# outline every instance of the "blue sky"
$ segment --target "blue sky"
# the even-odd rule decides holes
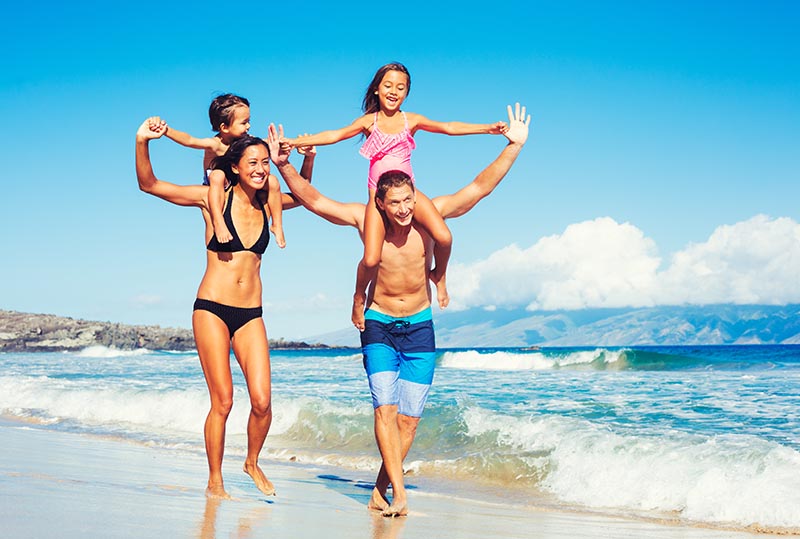
[[[450,222],[455,240],[450,281],[454,308],[572,308],[683,303],[800,303],[800,234],[797,205],[800,189],[800,8],[795,2],[531,2],[497,10],[451,2],[380,5],[305,2],[294,8],[261,2],[238,6],[204,3],[143,2],[115,7],[102,3],[28,3],[7,8],[0,63],[0,112],[6,120],[4,203],[1,219],[5,247],[0,272],[0,308],[122,322],[189,327],[192,303],[205,263],[200,211],[175,207],[137,191],[133,165],[134,132],[144,118],[158,113],[176,128],[208,137],[207,105],[216,93],[231,91],[251,99],[253,134],[265,134],[268,122],[282,123],[290,135],[343,126],[359,115],[361,96],[377,66],[398,59],[412,72],[412,89],[404,108],[438,120],[489,122],[504,119],[506,103],[523,102],[534,117],[527,147],[498,191],[466,216]],[[271,337],[296,338],[347,327],[355,264],[362,250],[354,231],[328,224],[301,209],[285,213],[286,250],[271,245],[263,261],[265,320]],[[466,183],[502,149],[504,138],[488,136],[450,137],[420,132],[413,160],[420,188],[431,196],[449,193]],[[347,141],[319,150],[314,181],[323,192],[342,201],[364,201],[367,162],[357,154],[359,141]],[[159,139],[151,149],[158,177],[179,183],[197,183],[202,175],[202,153]]]

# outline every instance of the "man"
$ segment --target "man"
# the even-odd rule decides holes
[[[404,172],[390,171],[380,177],[375,200],[387,226],[381,260],[366,297],[354,296],[353,323],[361,331],[362,351],[373,400],[375,437],[383,461],[369,504],[369,509],[380,510],[385,517],[407,515],[407,501],[403,478],[402,463],[411,447],[433,377],[435,358],[434,332],[431,317],[431,296],[429,284],[433,247],[433,242],[424,229],[413,222],[415,197],[413,184]],[[505,135],[509,142],[497,158],[470,183],[456,193],[431,199],[444,219],[462,216],[494,189],[509,170],[527,139],[531,117],[525,118],[525,108],[516,103],[515,111],[508,105],[509,127]],[[281,135],[270,125],[270,146],[275,165],[292,192],[307,209],[335,224],[352,226],[358,229],[363,241],[365,205],[358,203],[340,203],[324,196],[301,177],[288,161],[288,153],[278,151]],[[391,504],[385,496],[390,483],[393,491]]]

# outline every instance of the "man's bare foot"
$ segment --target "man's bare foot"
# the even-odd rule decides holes
[[[387,509],[390,505],[387,498],[379,492],[377,488],[374,488],[372,494],[371,498],[368,504],[368,509],[382,512]]]
[[[408,512],[407,507],[405,500],[393,500],[392,504],[382,511],[382,516],[386,517],[390,517],[407,516]]]
[[[258,489],[267,496],[276,495],[275,489],[272,483],[268,480],[263,472],[257,464],[248,464],[246,461],[243,469],[253,480]]]
[[[209,484],[205,492],[207,498],[218,499],[233,499],[224,489],[222,484],[217,485],[213,485]]]

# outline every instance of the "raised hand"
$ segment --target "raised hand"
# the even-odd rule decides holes
[[[146,119],[137,130],[137,138],[148,140],[159,138],[165,134],[167,130],[167,124],[157,116],[153,116]]]
[[[503,133],[510,142],[518,144],[524,144],[527,140],[531,118],[530,115],[526,115],[526,107],[516,103],[515,108],[512,110],[511,104],[507,106],[509,121],[508,129]]]
[[[285,165],[288,161],[289,154],[291,149],[286,150],[283,143],[284,135],[284,131],[282,126],[280,123],[277,130],[274,124],[270,123],[268,130],[268,135],[267,142],[269,149],[272,162],[277,166]]]

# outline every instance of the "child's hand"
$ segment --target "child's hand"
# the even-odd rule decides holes
[[[508,129],[508,125],[504,122],[500,121],[490,125],[489,130],[489,134],[504,134]]]
[[[147,119],[143,122],[137,131],[137,136],[149,140],[159,138],[165,134],[167,129],[166,122],[155,116]]]
[[[298,146],[296,147],[298,154],[308,157],[312,157],[316,155],[317,151],[315,146]],[[306,136],[309,134],[305,134],[301,136]]]

